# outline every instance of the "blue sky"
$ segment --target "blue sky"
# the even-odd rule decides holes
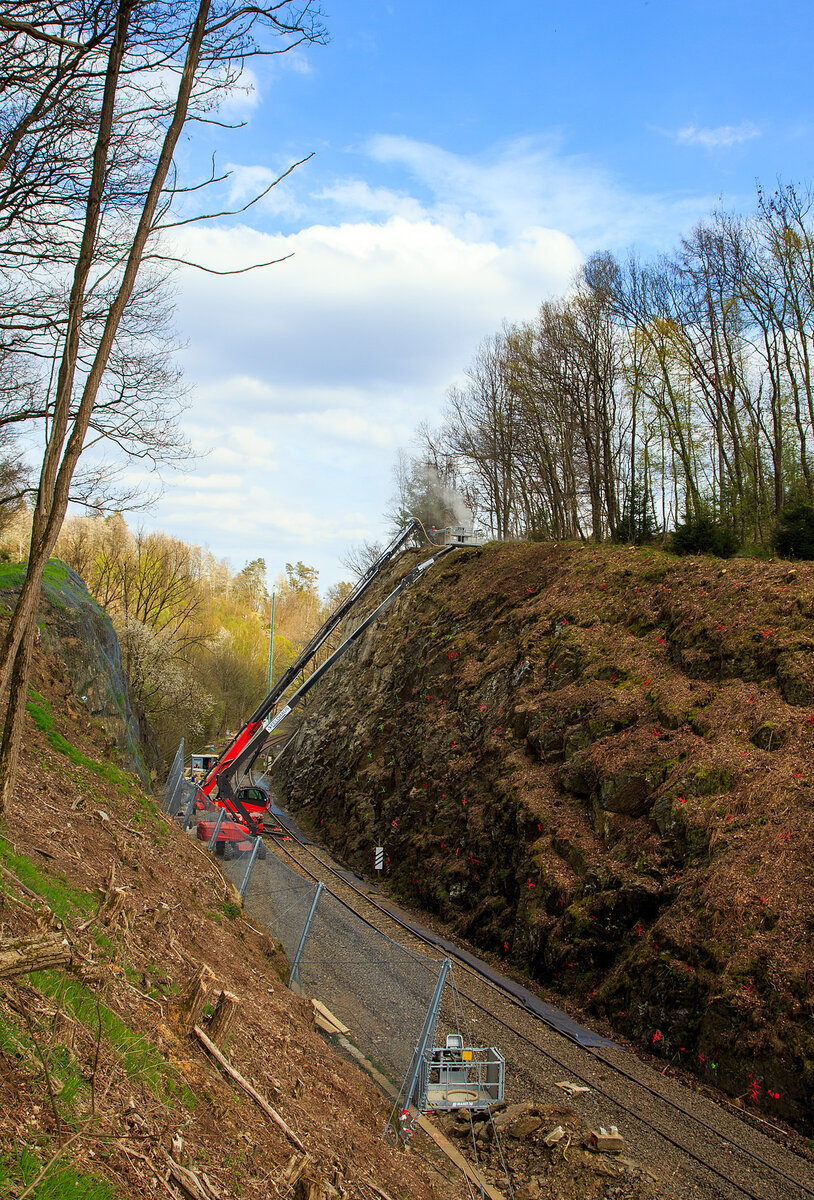
[[[720,2],[561,3],[399,0],[345,0],[323,6],[330,43],[250,65],[251,94],[233,96],[226,113],[247,123],[240,131],[197,130],[184,150],[184,169],[193,173],[213,150],[232,173],[218,200],[242,201],[295,160],[313,151],[315,156],[247,215],[185,230],[178,248],[219,269],[294,254],[277,267],[225,280],[184,269],[177,273],[178,325],[185,376],[194,385],[184,427],[204,456],[192,471],[167,476],[164,495],[145,523],[208,546],[236,566],[263,555],[272,578],[288,559],[316,565],[326,586],[347,574],[337,559],[350,542],[383,535],[393,460],[420,420],[438,421],[446,391],[460,376],[479,341],[507,320],[530,318],[541,299],[564,290],[586,253],[636,246],[645,256],[668,248],[715,204],[749,210],[756,182],[810,180],[814,119],[811,80],[814,40],[809,5]]]

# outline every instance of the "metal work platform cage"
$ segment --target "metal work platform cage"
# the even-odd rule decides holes
[[[479,546],[485,543],[487,536],[482,530],[469,528],[462,526],[451,526],[443,529],[435,528],[431,531],[436,544],[444,546],[452,544],[459,545]]]
[[[423,1061],[418,1094],[425,1096],[425,1106],[427,1110],[482,1109],[504,1099],[505,1059],[496,1047],[464,1047],[462,1034],[451,1034],[446,1037],[446,1045],[428,1050]]]

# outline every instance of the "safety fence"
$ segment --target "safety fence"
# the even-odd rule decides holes
[[[326,1006],[349,1031],[347,1039],[392,1082],[398,1094],[397,1112],[423,1107],[426,1072],[421,1069],[435,1038],[448,964],[408,949],[381,933],[326,889],[290,866],[270,843],[251,835],[222,808],[215,806],[183,772],[183,743],[171,767],[161,800],[161,808],[215,853],[224,874],[242,895],[246,912],[263,924],[281,944],[291,967],[289,986]],[[405,1132],[408,1118],[403,1115],[399,1126],[391,1122],[391,1131]]]
[[[184,776],[184,739],[181,739],[179,747],[169,771],[161,796],[161,810],[176,819],[183,811],[185,815],[184,827],[188,828],[192,818],[193,805],[197,791],[196,782]]]

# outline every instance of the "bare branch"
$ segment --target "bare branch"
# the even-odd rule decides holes
[[[175,257],[155,254],[145,255],[145,259],[153,259],[190,267],[215,275],[222,276],[239,275],[280,263],[294,257],[294,252],[277,259],[265,262],[253,264],[243,268],[222,271],[206,267],[201,264]]]
[[[85,50],[90,48],[74,41],[51,34],[28,23],[16,21],[0,14],[0,27],[13,32],[24,33],[36,40],[57,46],[78,50]]]
[[[309,161],[314,157],[314,152],[311,153],[294,163],[264,189],[243,206],[233,210],[226,210],[209,214],[203,214],[180,221],[156,226],[156,231],[161,231],[203,221],[229,216],[239,215],[245,212],[259,202],[275,187],[292,173],[298,167]]]

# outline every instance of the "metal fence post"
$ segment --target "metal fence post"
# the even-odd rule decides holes
[[[412,1101],[427,1048],[434,1039],[439,1019],[443,990],[451,965],[451,960],[447,957],[443,962],[420,1036],[416,1045],[412,1061],[401,1092],[384,1132],[384,1137],[397,1140],[399,1135],[406,1136],[406,1117],[403,1121],[400,1116],[407,1111]],[[423,1106],[424,1096],[417,1098],[415,1105],[419,1112]],[[400,1103],[399,1125],[395,1121],[396,1112]]]
[[[208,851],[213,851],[215,847],[220,830],[226,814],[226,809],[222,808],[219,813],[214,829],[207,847]]]
[[[170,780],[173,779],[173,796],[177,785],[177,779],[172,778],[177,773],[179,777],[183,775],[184,749],[184,738],[181,738],[180,744],[172,763],[162,793],[161,807],[163,811],[167,811],[169,806],[168,797],[170,785]]]
[[[319,899],[324,889],[324,885],[319,883],[304,927],[291,969],[288,985],[292,989],[297,975],[300,960],[304,946]]]
[[[241,897],[245,900],[246,892],[250,876],[256,859],[260,844],[262,840],[259,835],[255,837],[254,843],[244,877],[239,889]]]
[[[188,800],[182,823],[182,829],[185,833],[191,825],[195,802],[199,790],[197,785],[193,785],[189,800]]]

